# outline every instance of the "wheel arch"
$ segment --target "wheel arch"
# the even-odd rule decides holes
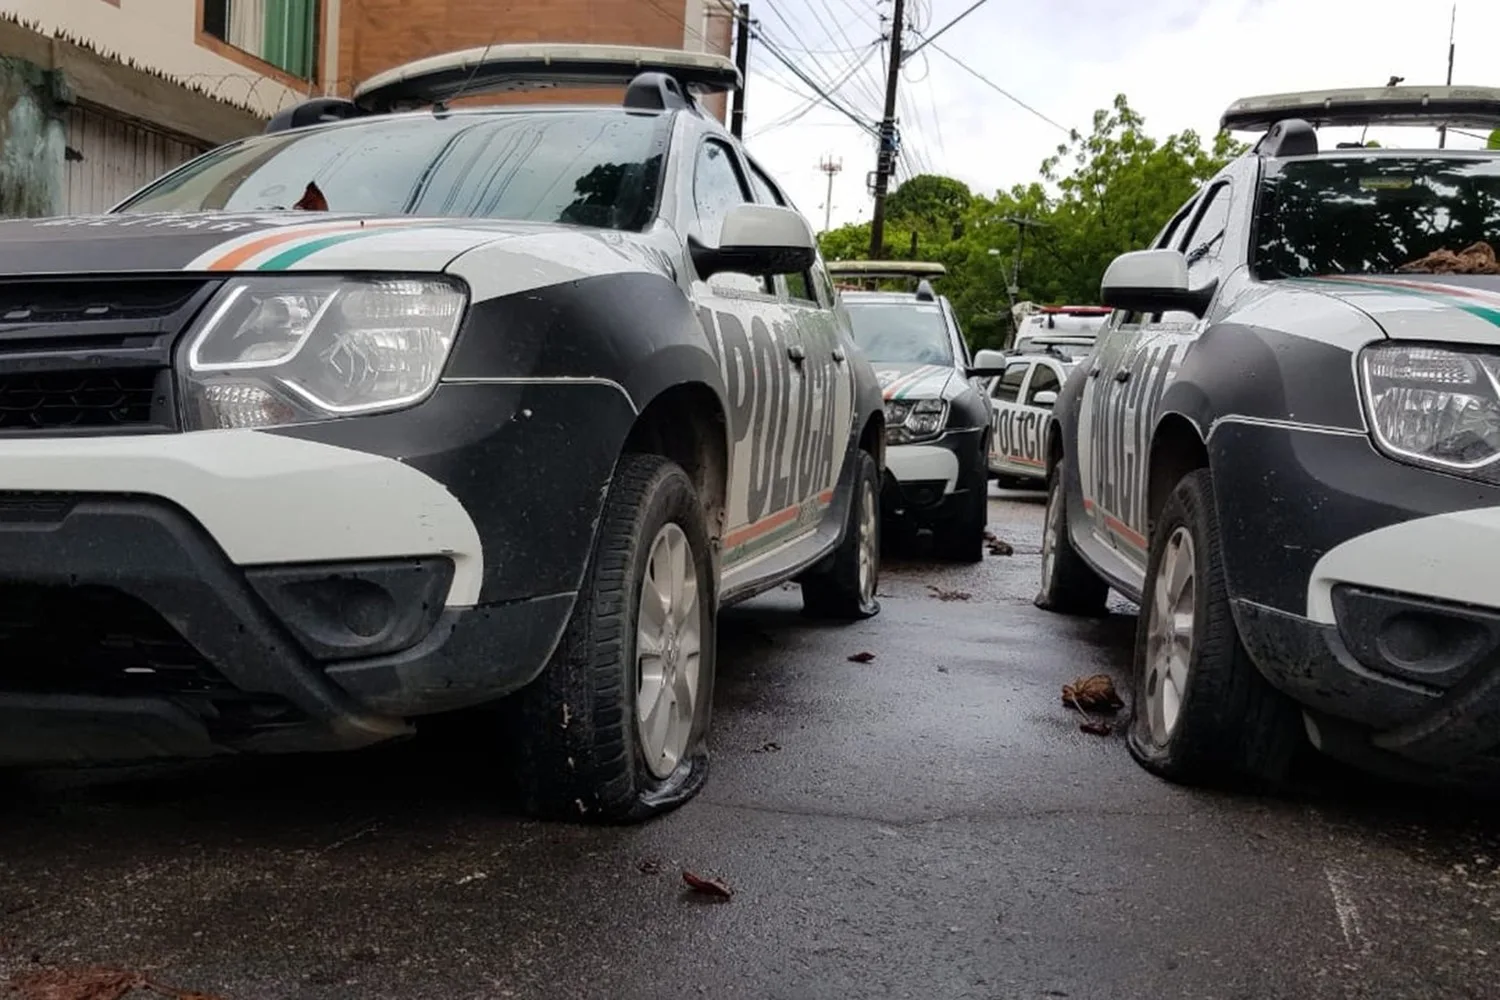
[[[1210,464],[1206,443],[1196,424],[1183,414],[1173,411],[1160,416],[1153,430],[1147,470],[1146,537],[1150,539],[1152,529],[1172,490],[1183,477],[1200,468],[1209,468]]]
[[[727,529],[728,483],[731,464],[730,431],[725,404],[717,387],[698,381],[682,381],[663,387],[640,409],[621,446],[621,454],[652,454],[667,458],[681,466],[691,479],[703,506],[710,537],[717,547]]]

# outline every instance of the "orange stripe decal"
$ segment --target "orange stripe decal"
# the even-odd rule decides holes
[[[727,534],[724,541],[725,547],[729,549],[736,548],[765,535],[796,520],[802,509],[802,505],[795,505],[776,512],[758,521],[735,530]],[[816,501],[821,507],[830,504],[835,492],[831,489],[822,492],[816,497]]]
[[[236,269],[261,253],[301,239],[310,239],[365,229],[389,228],[414,225],[415,219],[384,220],[321,224],[295,227],[292,231],[284,230],[266,235],[235,248],[208,265],[208,271],[223,271]]]

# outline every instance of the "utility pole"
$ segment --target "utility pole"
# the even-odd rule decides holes
[[[823,158],[820,162],[819,167],[828,177],[827,190],[827,197],[825,203],[825,223],[824,232],[828,232],[831,228],[831,213],[834,178],[842,169],[842,160],[834,160],[831,155]]]
[[[1456,1],[1453,5],[1450,21],[1450,40],[1448,50],[1447,73],[1446,81],[1448,86],[1452,86],[1453,71],[1455,55]],[[1447,129],[1446,123],[1439,129],[1439,149],[1446,148]]]
[[[885,203],[896,152],[895,115],[902,62],[901,42],[905,11],[905,0],[894,0],[888,73],[883,116],[879,129],[879,148],[874,188],[874,203],[871,227],[870,259],[875,260],[883,256],[885,213]]]
[[[748,76],[748,55],[750,31],[750,9],[748,3],[740,3],[737,8],[736,23],[736,43],[735,62],[740,74],[741,79],[739,88],[735,94],[730,124],[730,132],[736,138],[742,138],[744,124],[746,95]]]

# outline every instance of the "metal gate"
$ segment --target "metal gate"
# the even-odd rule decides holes
[[[68,112],[63,201],[64,214],[95,214],[104,212],[167,171],[204,151],[208,146],[187,143],[135,123],[84,106],[74,106]]]

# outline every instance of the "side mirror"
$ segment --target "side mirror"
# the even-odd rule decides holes
[[[1058,392],[1050,390],[1043,390],[1036,393],[1032,399],[1032,405],[1044,408],[1050,408],[1054,406],[1058,397]]]
[[[1002,351],[991,349],[984,349],[975,353],[973,363],[975,368],[1003,368],[1007,362],[1007,355]]]
[[[693,237],[689,237],[689,249],[699,275],[705,280],[718,273],[731,272],[763,277],[802,272],[811,268],[817,257],[815,238],[805,219],[794,210],[778,206],[739,204],[730,211],[723,222],[718,247],[708,247]]]
[[[1157,249],[1126,253],[1115,258],[1108,267],[1101,283],[1101,301],[1109,307],[1130,312],[1153,313],[1172,311],[1186,311],[1199,318],[1205,314],[1217,288],[1217,281],[1199,290],[1189,290],[1186,257],[1178,251]]]

